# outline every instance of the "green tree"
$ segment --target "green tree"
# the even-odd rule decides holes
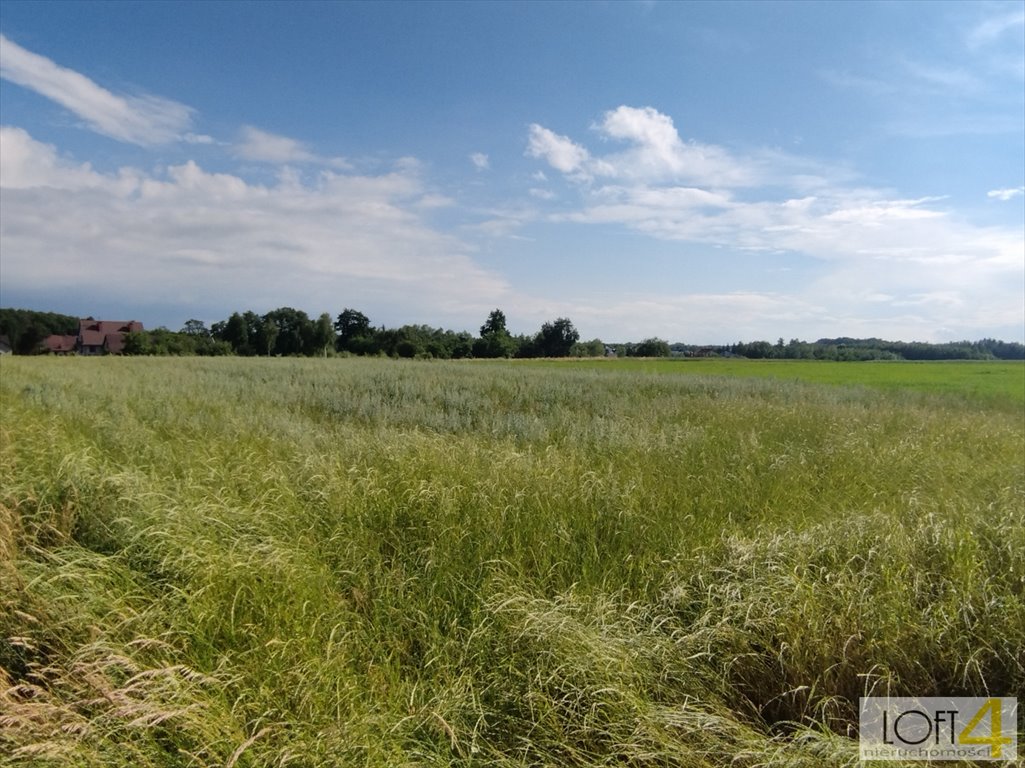
[[[364,313],[346,307],[338,316],[334,324],[334,328],[337,333],[336,347],[340,351],[347,351],[357,353],[366,353],[368,345],[366,340],[373,336],[369,318]]]
[[[128,355],[149,355],[153,354],[152,342],[149,334],[145,332],[130,332],[125,334],[124,339],[123,354]]]
[[[629,347],[629,356],[644,357],[668,357],[671,352],[668,342],[653,336]]]
[[[291,307],[281,307],[265,314],[264,319],[272,321],[276,326],[278,330],[272,350],[274,354],[288,356],[315,353],[313,339],[314,331],[312,322],[304,311],[295,309]]]
[[[495,309],[489,315],[487,319],[480,329],[480,339],[473,344],[473,353],[474,357],[489,358],[510,357],[516,352],[516,344],[507,329],[505,314],[499,309]]]
[[[565,357],[569,355],[573,346],[579,339],[579,333],[568,318],[559,318],[552,322],[547,322],[543,324],[536,338],[536,344],[538,355],[545,357]]]
[[[258,327],[256,337],[256,346],[261,352],[269,356],[274,352],[277,338],[279,334],[279,328],[272,318],[265,317]]]
[[[325,312],[320,315],[314,325],[313,340],[313,347],[318,350],[326,357],[328,350],[334,348],[335,340],[335,330],[330,315]]]
[[[235,353],[239,355],[252,355],[253,351],[250,346],[250,340],[249,325],[244,317],[235,311],[229,318],[216,335],[221,340],[229,344]]]
[[[196,319],[188,319],[180,332],[181,333],[199,338],[205,338],[210,336],[210,332],[206,327],[203,321]]]
[[[571,350],[571,355],[577,357],[602,357],[605,353],[605,344],[599,339],[595,339],[585,342],[578,342],[574,344]]]

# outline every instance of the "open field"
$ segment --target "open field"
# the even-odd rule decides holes
[[[856,764],[858,695],[1025,695],[1025,366],[1009,364],[742,363],[737,361],[450,363],[349,359],[4,359],[0,368],[0,764],[42,766],[843,766]]]
[[[522,361],[523,365],[550,365],[570,362],[584,367],[598,369],[609,366],[621,371],[629,370],[651,374],[681,374],[692,375],[771,378],[854,387],[865,387],[896,391],[946,395],[952,399],[1020,410],[1025,407],[1025,363],[996,361],[950,361],[896,362],[880,361],[835,363],[827,361],[797,360],[747,360],[723,358],[694,358],[648,359],[625,358],[619,359],[556,361]]]

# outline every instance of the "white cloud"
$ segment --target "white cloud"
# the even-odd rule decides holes
[[[1008,201],[1017,196],[1025,194],[1025,186],[1020,186],[1016,188],[1008,188],[992,190],[987,192],[987,198],[996,199],[1002,201]]]
[[[58,103],[85,121],[92,130],[116,140],[146,146],[171,142],[180,139],[190,126],[192,111],[189,107],[167,99],[149,95],[133,96],[116,94],[103,88],[82,74],[58,65],[49,59],[28,51],[0,34],[0,77],[34,91]]]
[[[636,108],[623,105],[605,113],[601,122],[593,127],[606,139],[629,144],[626,149],[596,157],[582,146],[537,124],[530,125],[527,155],[547,161],[551,167],[578,181],[591,181],[602,178],[649,182],[670,181],[706,184],[722,187],[749,186],[763,179],[763,160],[756,158],[737,158],[721,147],[682,140],[671,118],[650,107]]]
[[[346,169],[350,165],[342,158],[330,158],[322,157],[313,152],[303,143],[291,138],[267,132],[251,126],[244,126],[239,132],[239,140],[234,144],[232,151],[235,156],[245,160],[275,164],[318,164],[331,166],[340,169]]]
[[[181,137],[183,141],[190,144],[207,145],[215,144],[217,142],[210,136],[188,132]]]
[[[822,168],[808,174],[808,164],[773,150],[739,157],[723,147],[682,142],[671,119],[650,108],[621,107],[606,113],[597,130],[608,139],[629,142],[627,150],[597,156],[561,136],[558,145],[578,147],[579,162],[565,164],[581,195],[575,210],[563,204],[547,216],[550,221],[580,224],[618,225],[661,240],[721,248],[724,260],[737,253],[764,254],[767,274],[783,254],[818,265],[800,270],[803,282],[784,301],[794,307],[830,307],[830,312],[803,311],[801,323],[779,323],[797,333],[799,326],[823,329],[822,335],[852,335],[856,330],[915,329],[914,339],[971,336],[971,330],[1025,325],[1025,303],[1021,286],[1025,283],[1025,237],[1014,228],[980,227],[956,215],[942,196],[905,199],[888,190],[854,187],[850,171]],[[1025,189],[990,191],[991,198],[1010,200]],[[767,313],[757,333],[771,332],[773,318]],[[741,285],[758,285],[756,275],[750,275]],[[545,152],[533,153],[558,169]],[[873,327],[873,322],[889,319],[893,325]],[[720,299],[724,306],[736,308],[736,301]],[[532,129],[532,140],[543,133]]]
[[[490,163],[488,155],[480,152],[475,152],[469,156],[471,161],[478,171],[488,170],[490,167]]]
[[[1021,34],[1018,28],[1025,27],[1025,11],[1016,9],[1012,11],[987,18],[977,24],[970,32],[968,36],[968,45],[972,48],[977,48],[989,44],[1002,37],[1007,33],[1013,31],[1018,31],[1017,38],[1021,40]]]
[[[403,160],[389,173],[373,176],[322,171],[306,185],[294,171],[283,171],[276,185],[255,185],[231,174],[208,172],[192,161],[152,173],[128,169],[108,175],[60,157],[54,148],[36,141],[20,128],[4,128],[0,140],[0,164],[4,214],[0,221],[0,238],[3,244],[0,279],[6,291],[72,291],[95,298],[95,302],[132,300],[140,305],[171,302],[183,307],[218,307],[218,311],[291,305],[315,311],[332,310],[357,297],[368,307],[397,306],[410,313],[408,320],[441,322],[452,313],[483,314],[509,291],[503,279],[475,265],[466,243],[430,228],[419,211],[445,202],[426,189],[415,163]]]
[[[569,174],[582,170],[583,166],[589,159],[589,154],[586,149],[576,144],[566,137],[558,135],[548,129],[536,124],[531,124],[529,128],[529,140],[526,154],[531,157],[544,159],[554,168],[564,173]]]

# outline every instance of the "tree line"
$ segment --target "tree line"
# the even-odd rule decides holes
[[[505,313],[497,308],[490,313],[476,335],[424,325],[375,326],[362,311],[346,308],[334,318],[326,312],[313,319],[301,310],[283,306],[266,313],[238,312],[208,327],[202,320],[190,319],[178,332],[163,328],[125,335],[124,354],[138,355],[324,356],[341,354],[436,359],[629,356],[648,357],[733,356],[756,359],[887,360],[932,360],[977,359],[1025,360],[1025,344],[989,339],[943,343],[896,342],[873,338],[825,338],[812,342],[798,340],[756,341],[704,347],[650,338],[637,342],[608,344],[597,338],[583,342],[570,319],[563,317],[544,323],[535,334],[510,334]],[[80,318],[56,313],[0,308],[0,337],[7,341],[17,355],[41,352],[41,341],[51,334],[77,334]]]
[[[846,361],[890,360],[927,361],[954,360],[1025,360],[1025,345],[1015,342],[1006,342],[988,338],[976,341],[964,341],[940,343],[889,341],[876,338],[861,339],[848,337],[818,339],[814,342],[806,342],[795,339],[786,342],[781,338],[774,344],[767,341],[741,342],[727,346],[715,348],[717,354],[728,354],[753,359],[812,359]]]
[[[200,320],[189,320],[177,335],[164,330],[127,334],[124,352],[132,355],[163,354],[235,355],[240,356],[322,356],[341,354],[440,359],[532,357],[564,357],[572,355],[603,355],[606,347],[599,339],[580,344],[579,333],[567,317],[544,323],[534,335],[513,335],[508,331],[506,317],[500,309],[492,311],[476,336],[466,331],[455,331],[424,325],[405,325],[395,328],[373,325],[366,314],[348,307],[333,319],[327,312],[314,319],[301,310],[284,306],[262,315],[250,311],[234,313],[226,320],[213,323],[209,328]]]

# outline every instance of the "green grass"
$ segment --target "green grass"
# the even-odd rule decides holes
[[[800,360],[744,360],[733,358],[680,358],[656,359],[621,358],[600,360],[524,361],[519,364],[544,366],[548,365],[571,364],[596,370],[611,369],[651,374],[673,374],[740,377],[760,377],[853,387],[858,386],[883,389],[892,392],[914,392],[947,397],[951,399],[970,402],[984,402],[988,405],[1020,410],[1025,406],[1025,362],[985,361],[887,361],[843,362]]]
[[[854,387],[811,383],[805,370],[831,377],[828,364],[780,365],[806,380],[760,379],[763,364],[714,361],[648,363],[426,363],[367,360],[117,359],[4,359],[0,363],[0,764],[52,766],[607,766],[854,766],[858,695],[1025,695],[1025,418],[1011,397],[1022,367],[996,365],[954,392],[938,391],[933,365],[835,364],[860,379]]]

